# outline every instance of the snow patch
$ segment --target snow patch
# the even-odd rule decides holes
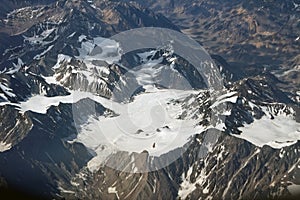
[[[216,99],[216,103],[215,101],[211,106],[211,108],[214,108],[221,104],[229,102],[233,103],[237,103],[236,102],[238,98],[238,96],[236,96],[237,92],[233,91],[235,92],[230,92],[220,96]]]
[[[78,40],[80,43],[88,37],[84,35],[80,35],[78,39]]]
[[[4,152],[10,149],[11,149],[12,145],[11,143],[8,144],[2,141],[0,143],[0,152]]]
[[[62,54],[58,54],[57,62],[53,67],[53,69],[58,69],[63,62],[67,62],[67,63],[71,62],[72,57]]]
[[[75,192],[70,190],[67,190],[63,188],[60,186],[58,188],[62,193],[75,194]]]
[[[187,174],[186,178],[183,173],[182,177],[183,181],[180,185],[180,188],[178,192],[178,196],[182,199],[186,199],[186,197],[196,189],[196,188],[195,184],[190,182],[190,175],[192,174],[193,168],[194,167],[190,167],[187,173]]]
[[[49,107],[52,106],[58,106],[60,102],[61,103],[74,103],[86,97],[90,97],[92,96],[87,93],[76,91],[72,91],[70,95],[64,96],[47,97],[42,95],[36,95],[29,98],[24,102],[20,102],[20,104],[16,104],[20,107],[20,112],[25,113],[23,112],[29,111],[29,110],[37,113],[46,114]]]
[[[11,92],[14,91],[10,88],[6,86],[2,83],[0,83],[0,89],[4,92],[6,96],[12,97],[16,97],[17,96],[13,93]]]
[[[105,61],[110,64],[111,64],[120,60],[121,58],[121,51],[119,43],[113,40],[101,37],[97,37],[92,39],[93,40],[87,40],[87,36],[83,35],[79,36],[79,42],[81,42],[81,48],[78,49],[80,55],[77,57],[85,62],[87,61],[100,60]],[[87,41],[82,41],[85,40]]]
[[[108,117],[100,116],[99,118],[91,117],[87,123],[81,127],[81,130],[77,137],[77,141],[82,143],[97,154],[88,164],[89,169],[93,171],[111,154],[116,151],[120,151],[135,152],[139,153],[145,150],[152,156],[159,156],[170,151],[182,146],[187,143],[190,137],[205,130],[203,126],[196,126],[197,120],[182,120],[177,118],[182,112],[180,105],[176,104],[174,105],[169,103],[176,97],[176,99],[186,98],[190,93],[190,91],[166,90],[151,91],[153,92],[144,93],[136,97],[134,101],[127,104],[118,103],[99,97],[93,99],[106,107],[116,112],[119,115],[115,117]]]
[[[244,139],[252,143],[257,146],[261,147],[267,145],[273,148],[277,149],[295,144],[300,138],[300,123],[296,122],[292,116],[287,116],[283,114],[276,116],[272,119],[266,115],[250,124],[246,124],[239,129],[243,132],[239,135],[233,134],[233,136]]]
[[[40,58],[42,57],[49,51],[54,47],[54,45],[50,45],[47,49],[42,52],[42,53],[35,56],[34,57],[33,59],[38,60],[42,59]]]
[[[13,74],[19,71],[24,64],[22,60],[19,58],[18,59],[17,64],[13,63],[14,68],[12,69],[8,69],[10,70],[4,73],[8,74]]]
[[[74,32],[67,37],[67,38],[71,38],[77,33],[75,32]]]
[[[108,193],[111,194],[115,194],[118,200],[119,199],[120,199],[118,194],[118,190],[117,192],[116,187],[109,187],[108,189]]]
[[[56,40],[57,40],[58,36],[56,35],[52,41],[46,41],[44,40],[54,32],[57,31],[57,28],[50,28],[52,29],[47,29],[42,32],[41,34],[32,36],[33,37],[29,37],[23,36],[25,41],[27,41],[32,45],[46,45],[50,44]]]
[[[182,178],[183,182],[180,185],[180,187],[178,193],[178,197],[180,197],[180,199],[186,199],[186,197],[190,194],[197,188],[196,185],[198,185],[202,186],[204,183],[207,177],[205,174],[204,170],[201,170],[201,172],[197,178],[197,179],[193,184],[190,180],[190,177],[193,171],[193,166],[191,166],[188,171],[186,177],[184,173],[182,174]],[[203,191],[206,192],[207,188]]]
[[[153,51],[142,52],[144,53],[140,53],[136,54],[140,57],[142,63],[149,61],[148,60],[154,56],[157,51],[155,50],[151,50]]]

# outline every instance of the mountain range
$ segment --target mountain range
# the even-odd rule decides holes
[[[297,198],[300,191],[300,127],[299,104],[300,100],[299,81],[299,20],[300,2],[295,0],[273,1],[244,0],[232,1],[205,0],[179,1],[175,0],[125,1],[91,0],[7,1],[0,2],[0,191],[0,195],[48,199],[276,199]],[[218,69],[222,78],[222,87],[216,94],[211,91],[205,80],[191,63],[173,51],[172,45],[141,49],[124,54],[120,50],[119,43],[113,39],[114,35],[141,27],[162,28],[190,36],[206,49],[211,56],[211,65]]]

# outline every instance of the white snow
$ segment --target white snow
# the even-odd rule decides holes
[[[79,42],[81,42],[88,37],[84,35],[80,35],[78,39]]]
[[[300,4],[295,3],[295,1],[293,0],[294,8],[297,9],[300,5]]]
[[[76,182],[71,180],[70,182],[72,186],[78,187],[80,184]]]
[[[48,29],[44,31],[40,34],[41,36],[45,37],[49,36],[52,32],[56,30],[55,28],[51,28],[53,29]]]
[[[77,137],[77,141],[82,143],[87,147],[93,150],[97,154],[88,164],[89,169],[93,171],[114,151],[140,152],[147,150],[151,156],[159,156],[186,144],[191,136],[204,130],[203,126],[195,126],[197,120],[180,120],[176,118],[182,113],[180,105],[167,104],[174,98],[179,99],[186,97],[191,91],[163,90],[151,91],[153,92],[144,93],[136,97],[133,102],[126,104],[118,103],[98,97],[93,98],[98,102],[102,103],[106,107],[116,112],[120,115],[116,117],[99,117],[98,119],[91,117],[88,123],[81,127],[81,131]]]
[[[135,185],[133,189],[123,198],[126,199],[136,190],[136,189],[139,185],[139,184],[141,181],[143,177],[143,175],[141,175],[138,181]]]
[[[19,107],[20,112],[23,113],[27,111],[32,111],[38,113],[45,114],[50,106],[58,106],[60,102],[61,103],[73,103],[77,102],[82,99],[87,98],[91,98],[92,100],[95,96],[89,93],[77,91],[71,91],[71,94],[66,96],[62,96],[48,97],[41,95],[36,95],[28,98],[27,101],[16,103],[4,102],[0,103],[0,107],[2,105],[13,105]]]
[[[191,175],[193,171],[193,166],[191,166],[188,171],[186,177],[184,173],[182,174],[182,178],[183,182],[180,185],[180,187],[178,193],[178,197],[180,197],[182,199],[186,199],[186,197],[190,194],[197,188],[196,185],[200,185],[201,186],[205,183],[207,176],[204,171],[202,169],[197,179],[194,183],[191,183],[190,178]],[[206,188],[205,193],[207,189],[208,188]]]
[[[76,140],[82,143],[87,147],[91,149],[97,154],[88,164],[89,169],[93,171],[112,153],[118,150],[132,152],[141,152],[146,149],[150,155],[159,156],[184,145],[192,135],[203,131],[204,127],[194,125],[198,122],[193,120],[180,120],[176,118],[182,113],[180,105],[169,103],[171,100],[184,98],[189,95],[192,91],[164,90],[152,89],[151,92],[144,93],[136,97],[134,101],[127,104],[117,103],[107,99],[85,92],[71,91],[71,95],[66,96],[48,97],[38,95],[28,98],[28,100],[19,104],[11,104],[19,106],[20,112],[25,112],[29,110],[39,113],[46,113],[48,108],[53,105],[56,106],[60,103],[73,103],[85,98],[89,98],[116,112],[120,116],[114,117],[101,117],[97,118],[91,117],[88,123],[82,126]],[[138,134],[138,130],[144,131]],[[152,146],[155,142],[155,147]]]
[[[142,62],[146,62],[150,59],[148,58],[152,58],[155,54],[157,51],[155,50],[151,50],[153,51],[142,52],[144,53],[139,53],[137,54],[140,58]]]
[[[160,58],[156,60],[151,60],[144,64],[142,68],[141,69],[136,71],[132,71],[133,75],[134,74],[139,85],[152,85],[153,83],[153,79],[155,76],[161,69],[157,68],[156,70],[155,67],[155,66],[163,61],[163,58]]]
[[[47,82],[50,83],[56,84],[63,85],[65,81],[67,81],[75,74],[78,79],[85,80],[88,82],[89,87],[95,87],[95,85],[101,86],[100,87],[100,89],[104,89],[107,87],[107,83],[105,82],[106,80],[107,82],[110,71],[107,66],[102,66],[94,65],[90,62],[88,61],[84,64],[86,64],[86,68],[75,67],[67,63],[70,63],[71,58],[67,56],[61,55],[60,55],[56,64],[53,69],[57,69],[61,66],[62,62],[66,62],[67,64],[66,68],[68,68],[67,73],[61,72],[59,72],[50,77],[44,77]],[[58,77],[59,75],[60,79],[58,82],[56,79],[57,75]]]
[[[12,148],[10,147],[12,147],[10,143],[8,144],[2,141],[0,143],[0,152],[3,152],[8,150]]]
[[[238,98],[238,96],[236,96],[237,92],[231,92],[227,93],[218,97],[216,101],[217,102],[214,102],[211,106],[211,108],[213,108],[223,103],[229,102],[233,103],[237,103],[236,102]]]
[[[248,105],[251,107],[252,111],[255,107],[259,107],[257,105],[250,101],[249,100]]]
[[[54,76],[47,76],[49,77],[42,76],[48,84],[55,84],[60,85],[60,84],[56,79],[56,75],[52,75]]]
[[[34,36],[30,37],[23,36],[25,41],[27,41],[31,44],[34,45],[38,45],[36,44],[41,45],[39,44],[43,45],[47,45],[51,43],[56,40],[57,40],[58,36],[56,35],[52,41],[44,41],[49,35],[58,30],[56,29],[58,28],[50,28],[52,29],[47,29],[42,32],[41,34],[37,35],[35,34]]]
[[[293,117],[282,114],[277,116],[273,119],[265,115],[261,119],[257,120],[250,124],[246,124],[241,128],[239,129],[243,132],[239,135],[233,134],[233,136],[244,139],[252,143],[257,146],[261,147],[267,145],[277,149],[294,144],[300,139],[300,123],[297,123]]]
[[[209,192],[209,185],[208,183],[207,188],[206,186],[203,190],[203,194],[208,194]]]
[[[116,193],[117,192],[116,187],[109,187],[108,189],[108,193]]]
[[[175,57],[167,57],[167,60],[172,63],[169,65],[162,65],[161,62],[162,64],[164,58],[162,57],[161,57],[157,59],[153,59],[153,57],[157,51],[158,50],[151,50],[153,51],[149,51],[137,54],[140,59],[142,63],[142,64],[141,68],[138,68],[138,67],[133,70],[129,70],[130,72],[134,74],[139,85],[143,85],[146,90],[148,86],[155,85],[153,84],[157,82],[155,81],[154,81],[157,76],[162,70],[166,70],[171,69],[174,73],[175,74],[168,78],[171,79],[176,78],[173,76],[178,76],[182,82],[182,87],[191,88],[190,84],[188,83],[186,79],[182,77],[182,76],[178,71],[174,69],[175,62],[177,58]]]
[[[78,50],[80,54],[78,58],[83,60],[84,62],[88,61],[99,60],[105,61],[110,64],[111,64],[120,60],[121,59],[120,46],[116,41],[106,38],[101,37],[97,37],[92,40],[83,41],[83,39],[86,39],[86,36],[81,35],[79,38],[79,42],[81,42],[81,46]],[[102,50],[97,52],[97,48],[101,49]]]
[[[81,58],[85,58],[89,53],[91,53],[95,46],[96,45],[92,42],[94,41],[84,41],[86,42],[82,42],[81,47],[79,50]]]
[[[74,194],[76,192],[69,190],[67,190],[63,188],[60,186],[58,188],[61,192],[70,194]]]
[[[75,32],[74,32],[67,37],[67,38],[71,38],[77,33]]]
[[[27,9],[29,8],[27,7],[23,7],[25,8],[15,9],[7,14],[7,18],[9,18],[18,13]]]
[[[249,161],[251,161],[259,152],[260,154],[260,149],[258,149],[248,158],[247,159],[247,160],[242,163],[244,163],[243,166],[240,167],[233,175],[229,181],[223,193],[222,199],[226,199],[226,195],[228,192],[231,186],[231,185],[236,177],[240,174],[243,169],[248,165]]]
[[[300,103],[300,91],[297,91],[296,93],[296,97],[295,98],[296,102]]]
[[[0,97],[4,99],[6,101],[8,101],[7,97],[2,93],[0,93]],[[0,103],[1,106],[3,104],[1,103]]]
[[[115,194],[117,198],[118,199],[119,199],[118,190],[117,192],[116,187],[109,187],[108,189],[108,193],[111,194]]]
[[[299,72],[300,68],[300,65],[295,65],[295,66],[290,69],[289,69],[285,71],[280,74],[276,74],[277,77],[280,77],[285,76],[291,73],[292,72]]]
[[[87,40],[87,37],[81,34],[78,39],[81,44],[81,48],[78,48],[80,55],[74,58],[84,63],[87,68],[74,66],[70,64],[72,58],[69,56],[61,54],[58,55],[58,58],[56,63],[53,67],[56,71],[63,63],[68,64],[67,68],[71,69],[71,71],[64,74],[59,74],[57,73],[53,76],[56,77],[58,76],[62,77],[59,82],[52,78],[46,78],[49,82],[57,84],[61,84],[71,76],[76,73],[77,74],[77,78],[81,78],[88,81],[88,86],[95,87],[95,85],[99,85],[104,88],[108,84],[103,80],[107,80],[110,72],[109,68],[104,64],[100,66],[99,64],[93,64],[93,61],[102,61],[105,63],[111,64],[121,59],[121,55],[119,51],[120,51],[118,43],[112,40],[100,37],[97,37],[91,40]],[[102,79],[99,78],[101,75]]]
[[[280,158],[283,158],[286,152],[285,150],[281,149],[279,155]]]
[[[225,147],[223,144],[220,148],[220,151],[217,156],[217,161],[221,161],[223,158],[223,154],[225,151]]]
[[[29,98],[28,99],[28,100],[24,102],[20,102],[20,104],[16,104],[20,107],[20,110],[22,113],[30,110],[34,112],[39,113],[45,114],[50,106],[58,106],[60,102],[61,103],[73,103],[78,101],[86,97],[94,97],[88,93],[86,93],[78,91],[74,91],[70,94],[72,95],[62,96],[48,97],[41,95],[36,95]]]
[[[13,92],[12,94],[12,89],[6,86],[2,83],[0,83],[0,88],[7,96],[12,97],[16,97],[16,96]]]
[[[57,62],[53,67],[53,69],[58,69],[63,62],[65,62],[69,63],[70,62],[72,58],[69,56],[62,54],[58,54]]]
[[[77,102],[82,99],[87,98],[93,99],[99,102],[105,103],[103,104],[106,105],[111,105],[107,99],[93,95],[93,94],[87,92],[75,91],[70,91],[71,94],[66,96],[62,96],[48,97],[41,95],[36,95],[28,98],[26,101],[18,103],[2,102],[1,101],[0,106],[5,105],[13,105],[19,107],[20,112],[23,113],[27,111],[32,111],[38,113],[45,114],[50,106],[58,106],[60,102],[61,103],[73,103]]]
[[[19,105],[21,113],[29,110],[39,113],[46,113],[49,106],[56,106],[60,103],[74,103],[84,98],[88,97],[100,103],[104,106],[116,112],[120,116],[114,117],[91,117],[88,122],[82,126],[76,140],[75,141],[83,143],[87,147],[97,154],[88,164],[88,168],[92,171],[96,170],[105,160],[108,156],[118,150],[130,152],[140,152],[147,150],[151,156],[159,156],[184,145],[192,135],[203,131],[205,128],[201,126],[194,126],[198,122],[194,119],[189,119],[181,120],[176,118],[182,113],[180,104],[169,103],[173,100],[185,98],[196,91],[166,90],[160,90],[153,87],[151,78],[158,72],[152,67],[163,61],[159,59],[157,60],[151,60],[145,63],[146,67],[134,72],[140,84],[145,86],[147,92],[135,97],[134,101],[127,104],[120,104],[104,98],[96,96],[90,93],[76,91],[71,91],[72,95],[55,97],[46,97],[41,95],[37,95],[29,98],[26,102],[21,102]],[[89,40],[82,42],[82,47],[78,58],[83,60],[87,67],[86,71],[73,68],[74,73],[79,73],[83,74],[88,78],[90,82],[94,80],[92,76],[91,69],[95,67],[104,73],[108,74],[109,70],[103,66],[95,66],[90,62],[101,59],[107,61],[106,53],[116,53],[114,59],[119,60],[118,44],[114,41],[101,38],[94,38],[93,41]],[[59,54],[54,69],[59,68],[63,62],[71,63],[71,57],[65,55]],[[104,51],[100,51],[100,55],[92,56],[89,55],[96,45],[103,47]],[[44,77],[47,82],[58,84],[54,77]],[[86,36],[80,36],[78,40],[83,41]]]
[[[234,103],[236,103],[238,96],[237,97],[237,92],[235,91],[231,92],[229,92],[217,97],[215,102],[211,105],[211,108],[214,108],[221,104],[229,102]]]
[[[46,53],[52,49],[54,45],[50,45],[47,49],[42,52],[42,53],[35,56],[34,57],[33,59],[38,60],[42,58],[40,57],[43,57]]]
[[[13,63],[14,68],[10,69],[8,69],[10,70],[4,73],[8,74],[13,74],[19,71],[24,64],[22,60],[23,59],[18,58],[18,60],[17,64]]]
[[[231,97],[237,94],[237,92],[235,91],[231,91],[233,92],[229,92],[222,95],[218,97],[217,96],[217,100],[220,100],[225,99],[229,97]]]
[[[190,182],[190,176],[193,170],[193,169],[194,168],[190,167],[187,173],[187,174],[186,178],[183,173],[182,177],[183,181],[180,185],[180,188],[178,192],[178,196],[182,199],[186,199],[186,197],[196,189],[196,188],[195,184]]]

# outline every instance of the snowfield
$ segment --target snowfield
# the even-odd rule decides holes
[[[89,149],[93,151],[96,155],[88,164],[89,170],[96,170],[105,160],[108,156],[117,151],[137,152],[139,153],[145,150],[149,152],[149,155],[155,156],[159,156],[177,148],[182,146],[187,143],[189,138],[195,134],[201,132],[206,129],[201,126],[196,126],[198,120],[182,120],[177,118],[182,112],[180,104],[175,104],[174,100],[182,99],[197,91],[170,90],[166,89],[162,90],[148,87],[147,92],[135,97],[134,101],[126,104],[122,103],[118,103],[108,99],[91,94],[87,92],[71,91],[71,95],[65,96],[48,97],[41,95],[32,96],[25,102],[18,104],[12,104],[19,107],[21,113],[29,111],[45,114],[50,106],[58,106],[59,103],[74,103],[85,98],[89,98],[99,103],[118,114],[116,117],[106,117],[102,116],[98,118],[91,116],[88,122],[79,128],[77,138],[70,143],[76,141],[83,144]],[[7,145],[0,145],[4,148]]]
[[[127,104],[114,103],[107,107],[116,112],[120,116],[107,118],[102,116],[97,119],[91,117],[88,123],[81,127],[80,133],[75,141],[83,143],[88,148],[93,150],[98,155],[89,162],[89,166],[91,170],[96,169],[112,152],[117,151],[136,152],[140,153],[145,150],[152,156],[159,156],[177,148],[182,146],[187,143],[189,138],[195,134],[202,132],[205,128],[201,126],[196,126],[197,120],[181,120],[176,118],[182,113],[181,106],[170,103],[177,95],[177,99],[183,98],[191,93],[188,91],[158,90],[152,92],[141,94],[132,102]]]
[[[239,129],[242,131],[241,135],[234,134],[234,136],[244,139],[252,143],[257,146],[261,147],[267,145],[277,149],[294,144],[300,139],[300,123],[298,123],[290,116],[282,115],[274,116],[274,120],[267,116],[263,116],[260,120],[255,120],[253,123],[244,125],[245,126]]]

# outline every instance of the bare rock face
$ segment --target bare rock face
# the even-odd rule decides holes
[[[271,67],[275,65],[280,65],[286,68],[290,68],[287,62],[293,60],[297,55],[300,43],[298,37],[299,28],[297,20],[299,18],[300,10],[299,3],[290,0],[282,1],[221,1],[217,0],[209,1],[181,1],[173,0],[161,1],[157,0],[149,1],[142,1],[136,0],[135,2],[152,9],[165,15],[170,18],[172,22],[179,26],[183,32],[193,37],[203,45],[210,53],[220,55],[236,67],[243,68],[254,65],[267,65]],[[280,57],[276,56],[278,54],[282,55]]]
[[[185,33],[191,36],[204,46],[213,56],[217,64],[221,62],[223,67],[223,73],[227,73],[227,78],[234,80],[243,78],[251,75],[253,76],[258,75],[266,71],[270,71],[278,77],[282,82],[276,84],[286,92],[290,93],[289,97],[299,103],[299,97],[297,93],[299,86],[299,55],[298,51],[300,43],[299,34],[299,24],[298,20],[300,12],[299,1],[286,0],[282,1],[277,0],[271,1],[220,1],[216,0],[210,1],[184,1],[170,0],[162,1],[158,0],[148,1],[142,1],[136,0],[135,3],[154,10],[165,15]]]

